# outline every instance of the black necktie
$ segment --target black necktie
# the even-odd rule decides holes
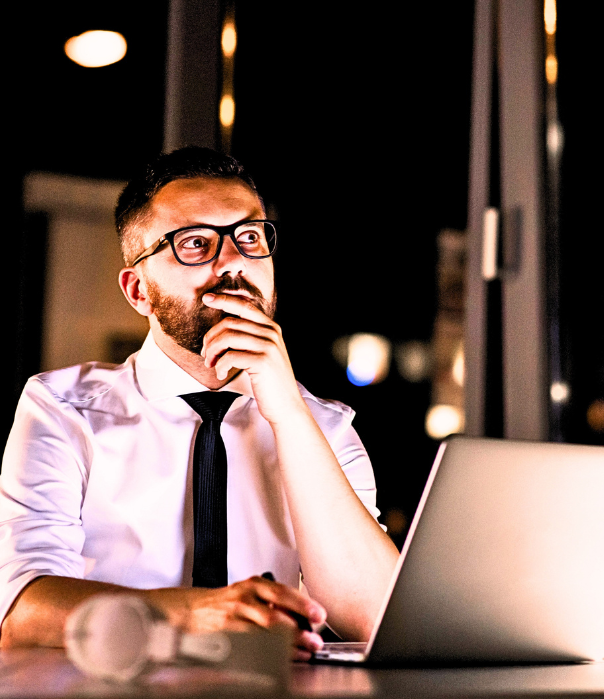
[[[194,530],[194,541],[193,586],[214,588],[228,585],[227,562],[227,458],[224,443],[220,433],[220,425],[229,408],[239,394],[230,392],[215,392],[205,391],[180,396],[194,410],[200,415],[203,421],[198,431],[194,448],[193,494]]]

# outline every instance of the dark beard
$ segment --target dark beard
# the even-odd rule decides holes
[[[202,301],[203,295],[207,293],[218,294],[225,290],[229,291],[244,290],[250,293],[252,297],[251,302],[271,319],[274,317],[276,305],[276,292],[270,302],[264,299],[260,290],[242,277],[236,277],[224,276],[213,286],[209,285],[199,290],[194,305],[190,309],[183,300],[175,298],[163,293],[155,282],[148,280],[146,285],[149,299],[153,307],[154,313],[163,332],[174,339],[176,343],[185,349],[199,355],[203,346],[203,339],[208,330],[230,314],[205,306]]]

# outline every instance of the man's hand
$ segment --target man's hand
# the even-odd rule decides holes
[[[232,584],[227,587],[213,589],[195,588],[187,590],[187,609],[174,614],[175,606],[170,599],[169,590],[149,591],[149,600],[164,612],[168,618],[187,632],[198,633],[220,630],[247,631],[256,626],[264,628],[286,627],[294,631],[294,660],[309,660],[313,652],[322,647],[322,639],[317,633],[300,630],[291,614],[298,614],[308,619],[311,623],[320,624],[326,620],[326,612],[321,605],[292,588],[260,577],[253,577],[247,580]]]
[[[43,576],[34,580],[22,591],[4,620],[1,639],[2,648],[33,646],[61,647],[63,643],[63,630],[66,619],[75,607],[96,594],[136,594],[160,611],[170,623],[186,632],[197,633],[220,630],[246,631],[257,625],[264,628],[287,627],[294,631],[293,658],[299,660],[308,660],[313,652],[322,646],[322,639],[318,634],[300,630],[291,614],[296,613],[308,618],[311,623],[322,624],[327,614],[322,606],[294,589],[258,576],[226,587],[213,589],[201,588],[164,588],[141,590],[101,582],[56,576]]]
[[[280,328],[250,301],[241,296],[226,294],[204,294],[202,301],[209,307],[222,310],[233,315],[223,319],[206,333],[202,352],[207,368],[215,367],[217,379],[225,379],[232,368],[244,370],[249,376],[260,413],[272,425],[293,411],[305,412],[307,408],[299,393]]]

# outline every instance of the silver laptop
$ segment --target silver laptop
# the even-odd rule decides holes
[[[316,654],[316,660],[400,664],[419,663],[544,662],[593,661],[604,659],[604,447],[454,437],[444,441],[437,455],[370,640],[367,644],[332,643]]]

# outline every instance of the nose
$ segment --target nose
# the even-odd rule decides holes
[[[218,277],[227,274],[234,277],[240,274],[244,274],[246,270],[246,259],[238,251],[232,239],[229,235],[225,235],[222,242],[222,247],[219,256],[213,263],[213,268],[214,274]]]

